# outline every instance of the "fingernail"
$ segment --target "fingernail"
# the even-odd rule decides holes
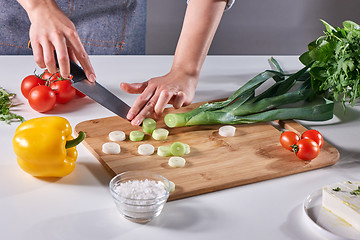
[[[132,124],[132,125],[136,126],[140,125],[140,120],[138,119],[136,120],[131,122]]]
[[[90,74],[89,77],[88,81],[89,80],[91,82],[95,82],[96,80],[96,76],[94,74]]]
[[[127,116],[127,119],[132,120],[135,116],[135,114],[131,112],[129,112]]]

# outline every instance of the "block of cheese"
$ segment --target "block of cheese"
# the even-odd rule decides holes
[[[322,203],[323,207],[327,209],[331,212],[344,220],[351,225],[357,230],[360,231],[360,184],[356,182],[347,181],[343,182],[337,183],[323,187],[322,196]]]

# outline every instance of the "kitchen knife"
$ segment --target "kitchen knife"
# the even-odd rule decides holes
[[[89,97],[111,111],[121,117],[127,120],[126,116],[130,108],[128,105],[108,90],[96,82],[91,84],[87,79],[85,73],[82,68],[75,63],[70,59],[70,72],[73,77],[71,81],[73,87]],[[57,68],[59,68],[56,52],[54,50],[54,56]],[[28,44],[28,48],[32,49],[31,44],[29,40]]]
[[[89,82],[86,78],[85,71],[84,73],[83,69],[71,60],[70,61],[70,72],[73,77],[71,81],[73,87],[89,97],[100,104],[114,113],[127,120],[126,117],[130,107],[124,102],[112,93],[97,82],[93,83]],[[58,65],[57,59],[56,63],[57,67]],[[55,53],[55,60],[57,58]]]

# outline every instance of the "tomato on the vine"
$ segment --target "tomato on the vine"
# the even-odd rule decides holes
[[[46,68],[43,73],[40,75],[43,80],[47,80],[51,81],[56,80],[59,78],[60,78],[60,76],[59,72],[58,72],[54,74],[50,73]]]
[[[21,91],[24,97],[27,98],[28,98],[29,93],[31,90],[33,88],[40,85],[45,85],[45,81],[37,76],[35,75],[30,75],[26,77],[25,77],[22,82],[21,85]]]
[[[50,87],[54,92],[56,96],[56,102],[59,103],[63,104],[68,102],[72,100],[75,96],[76,94],[75,87],[74,89],[71,85],[71,81],[69,80],[56,80],[52,82],[51,81]]]
[[[291,151],[293,150],[292,146],[296,144],[300,139],[300,138],[295,132],[289,131],[285,131],[281,134],[280,138],[280,142],[283,147]]]
[[[306,139],[306,138],[314,140],[319,146],[321,148],[323,145],[323,140],[324,142],[322,135],[317,130],[311,129],[313,130],[308,130],[304,132],[301,136],[301,139]]]
[[[41,85],[35,87],[31,89],[28,96],[28,100],[31,107],[35,110],[39,112],[46,112],[52,109],[54,106],[56,102],[56,98],[55,94],[51,88],[47,86],[43,85]]]
[[[295,151],[296,156],[303,160],[311,160],[315,158],[319,155],[320,151],[320,147],[319,146],[314,140],[305,138],[298,141],[296,145],[293,148],[294,153]]]

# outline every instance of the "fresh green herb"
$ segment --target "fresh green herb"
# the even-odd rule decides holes
[[[347,182],[350,184],[352,184],[352,182],[350,181]]]
[[[356,100],[360,98],[360,26],[352,21],[343,21],[343,28],[333,27],[325,21],[321,20],[326,27],[325,36],[322,36],[308,45],[308,51],[300,56],[300,60],[305,66],[313,62],[310,71],[312,83],[312,87],[317,94],[324,94],[333,100],[341,100],[345,109],[345,103],[348,102],[353,106]]]
[[[341,189],[340,187],[335,187],[337,188],[333,188],[332,190],[337,192],[342,190]]]
[[[358,189],[351,191],[350,194],[355,196],[360,195],[360,186],[358,186]]]
[[[6,92],[1,86],[0,88],[0,121],[4,121],[5,123],[9,124],[12,122],[19,121],[23,122],[24,120],[25,119],[21,116],[10,112],[10,108],[14,106],[12,102],[12,100],[15,96],[15,94]]]
[[[307,105],[303,105],[296,107],[284,106],[291,104],[298,104],[314,98],[315,94],[311,87],[311,77],[307,70],[312,64],[312,62],[297,72],[290,74],[285,74],[275,59],[270,60],[278,70],[267,70],[257,75],[237,90],[227,99],[223,101],[211,103],[207,103],[191,111],[184,113],[166,114],[164,120],[168,127],[175,127],[199,125],[214,124],[233,124],[252,123],[276,120],[297,119],[301,120],[322,121],[333,118],[333,101],[325,99],[321,97],[318,102],[314,101]],[[275,80],[274,84],[260,94],[255,95],[255,90],[262,84],[271,78]],[[295,86],[296,82],[301,82],[300,86]]]

